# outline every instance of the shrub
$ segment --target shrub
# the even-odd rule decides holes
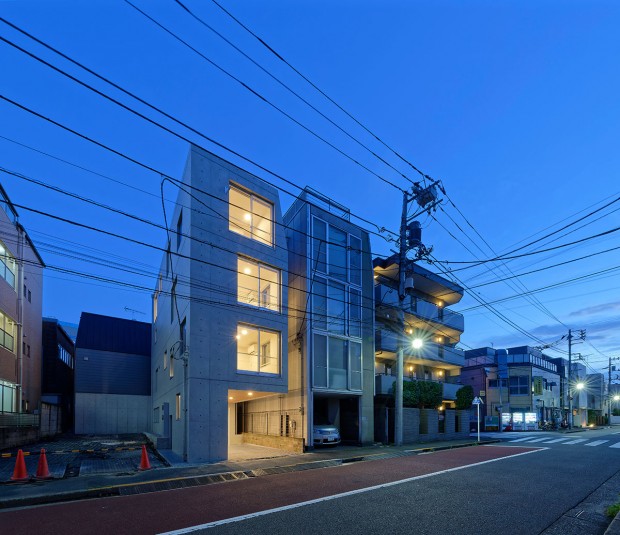
[[[457,390],[456,395],[456,409],[461,410],[466,410],[470,408],[474,399],[474,393],[472,385],[466,385]]]

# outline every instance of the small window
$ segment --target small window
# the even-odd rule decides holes
[[[181,418],[181,394],[177,392],[176,397],[176,405],[175,403],[176,411],[176,420],[180,420]]]
[[[31,355],[31,349],[30,345],[27,345],[27,356],[30,357]]]
[[[173,378],[174,376],[174,368],[175,356],[172,350],[171,349],[170,356],[169,376],[169,378]]]
[[[185,317],[181,323],[180,328],[181,354],[185,353],[187,340],[187,334],[186,319]]]
[[[170,318],[170,322],[173,323],[175,315],[176,303],[176,293],[177,279],[175,276],[175,278],[172,285],[171,293]]]
[[[31,299],[32,295],[30,290],[28,290],[28,302],[31,302]]]
[[[27,296],[27,287],[24,283],[23,288],[23,297],[26,298]]]
[[[164,353],[163,365],[163,369],[166,370],[168,367],[168,354],[166,350]]]
[[[176,247],[177,245],[177,250],[179,249],[182,237],[182,223],[183,213],[181,209],[177,223],[176,232],[177,238]]]
[[[159,413],[160,415],[160,409],[159,407],[155,407],[153,410],[153,423],[158,423],[160,418]]]

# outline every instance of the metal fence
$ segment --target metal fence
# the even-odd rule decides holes
[[[300,410],[248,412],[243,414],[242,419],[242,431],[245,433],[250,433],[271,436],[281,436],[297,438],[302,438],[302,416]]]
[[[19,427],[39,427],[40,423],[40,415],[36,414],[4,412],[0,414],[0,428]]]

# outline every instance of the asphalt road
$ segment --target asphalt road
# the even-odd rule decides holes
[[[350,464],[338,467],[261,477],[227,483],[133,496],[92,500],[2,512],[0,518],[3,533],[19,534],[96,533],[158,533],[181,529],[183,533],[330,533],[503,534],[576,533],[580,535],[602,533],[605,526],[591,524],[587,532],[577,518],[573,532],[558,525],[565,515],[620,471],[620,448],[611,446],[620,442],[620,436],[603,431],[567,435],[547,434],[526,435],[504,436],[500,445],[464,448],[421,455]],[[586,440],[567,445],[578,438]]]

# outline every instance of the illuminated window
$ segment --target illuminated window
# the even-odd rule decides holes
[[[280,374],[280,337],[279,333],[240,324],[237,329],[237,371],[265,374]]]
[[[268,245],[273,245],[273,205],[270,203],[252,194],[231,185],[229,192],[229,230]]]
[[[180,420],[181,418],[181,394],[177,392],[176,397],[175,409],[176,415],[176,420]]]
[[[279,311],[280,291],[280,272],[274,269],[257,262],[248,259],[238,258],[238,268],[237,273],[238,289],[237,293],[238,297],[238,302],[275,311]]]
[[[0,312],[0,345],[11,352],[15,352],[15,322],[7,316],[4,313]]]
[[[2,242],[0,242],[0,275],[11,287],[15,288],[16,280],[16,276],[15,276],[17,267],[15,259]]]

